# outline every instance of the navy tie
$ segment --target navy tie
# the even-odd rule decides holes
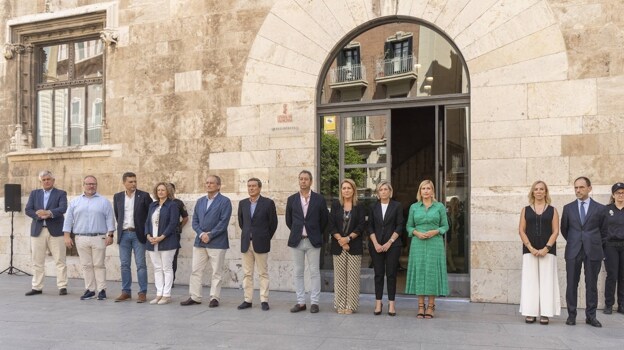
[[[580,213],[581,223],[584,225],[586,218],[586,211],[585,206],[586,202],[582,201],[581,204],[581,208]]]

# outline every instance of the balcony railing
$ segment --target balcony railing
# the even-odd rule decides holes
[[[377,62],[376,69],[376,77],[379,78],[413,72],[416,73],[416,70],[414,66],[414,58],[411,54],[410,56],[397,57],[386,59],[382,59]]]
[[[337,84],[344,83],[352,81],[357,81],[366,80],[366,70],[364,65],[360,64],[351,64],[353,65],[342,66],[330,69],[330,84]]]

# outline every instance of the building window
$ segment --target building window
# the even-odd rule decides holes
[[[338,56],[337,61],[338,68],[337,73],[337,81],[341,82],[357,80],[363,80],[362,68],[360,60],[360,46],[358,45],[356,46],[348,46],[344,48]]]
[[[104,49],[102,41],[97,38],[91,38],[47,45],[35,45],[35,59],[38,76],[36,85],[37,105],[35,121],[36,127],[36,147],[41,148],[96,144],[101,142],[102,121],[103,119],[102,96],[104,80]]]
[[[412,71],[414,63],[413,61],[412,44],[412,37],[408,37],[407,39],[388,41],[385,43],[384,56],[385,59],[384,64],[384,72],[385,76],[404,73]]]

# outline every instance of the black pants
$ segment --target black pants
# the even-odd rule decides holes
[[[597,278],[601,268],[602,262],[599,260],[590,260],[585,254],[582,248],[575,259],[566,259],[566,275],[567,279],[566,296],[566,300],[569,318],[576,318],[577,312],[578,286],[580,279],[581,267],[584,267],[584,273],[586,289],[586,317],[591,319],[596,317],[596,312],[598,300],[597,283]]]
[[[388,301],[395,301],[396,287],[396,277],[399,265],[399,259],[401,255],[401,246],[393,246],[387,252],[378,253],[371,244],[369,248],[374,270],[375,290],[376,300],[381,300],[383,296],[384,284],[384,276],[387,280]]]
[[[606,257],[605,266],[607,274],[605,286],[605,308],[612,308],[616,300],[615,299],[616,285],[617,287],[617,303],[620,308],[624,308],[624,244],[611,244],[607,242],[605,253]]]
[[[178,256],[180,247],[181,236],[178,232],[178,234],[176,234],[178,242],[178,247],[175,252],[174,257],[172,264],[173,270],[173,281],[175,281],[175,276],[177,269]]]

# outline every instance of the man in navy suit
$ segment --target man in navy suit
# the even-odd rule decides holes
[[[328,212],[326,203],[323,197],[311,190],[312,180],[312,175],[310,171],[304,170],[299,173],[298,179],[300,191],[290,196],[287,200],[285,219],[290,232],[288,244],[292,252],[294,267],[294,282],[296,291],[297,303],[289,310],[294,313],[306,310],[304,275],[306,260],[310,271],[311,289],[310,295],[311,303],[310,313],[319,313],[319,303],[321,287],[320,268],[320,252],[323,241],[323,236],[328,220]]]
[[[566,272],[567,281],[566,296],[568,315],[566,325],[576,325],[578,284],[580,279],[581,267],[584,266],[584,270],[586,289],[586,323],[596,327],[602,327],[601,323],[596,319],[596,312],[598,300],[597,279],[604,257],[603,244],[606,240],[605,207],[588,196],[592,189],[590,180],[586,177],[579,177],[573,182],[577,200],[564,206],[561,221],[561,233],[567,242],[565,250]]]
[[[113,204],[115,216],[117,220],[117,242],[119,245],[119,252],[121,269],[122,287],[122,294],[114,300],[120,302],[131,299],[131,288],[132,284],[131,261],[132,252],[134,251],[135,263],[137,271],[137,277],[139,286],[139,290],[137,302],[143,304],[146,300],[147,286],[148,282],[145,254],[146,249],[145,247],[146,239],[144,228],[152,199],[148,193],[137,189],[137,181],[136,174],[132,172],[127,172],[122,175],[122,180],[126,191],[116,193],[113,198]]]
[[[29,296],[42,294],[45,258],[49,249],[54,259],[57,272],[57,286],[59,290],[59,295],[67,295],[67,287],[66,249],[64,241],[63,227],[64,215],[68,205],[66,192],[54,187],[55,179],[52,173],[46,170],[38,175],[43,189],[33,190],[30,194],[25,210],[26,214],[33,219],[31,226],[31,252],[33,267],[32,289],[24,295]]]
[[[246,309],[252,307],[254,262],[258,270],[260,289],[260,297],[262,310],[269,310],[268,298],[269,294],[268,255],[272,238],[277,228],[278,223],[275,204],[273,200],[260,195],[262,183],[258,178],[250,178],[247,183],[249,198],[240,201],[238,209],[238,220],[239,226],[242,230],[241,239],[241,246],[243,270],[244,275],[243,279],[244,299],[243,303],[239,305],[237,309]]]
[[[202,298],[202,277],[206,264],[211,263],[212,271],[209,308],[219,307],[220,294],[223,278],[223,266],[226,252],[229,248],[228,227],[232,212],[232,207],[230,199],[220,194],[221,178],[215,175],[208,175],[205,184],[207,195],[199,199],[196,204],[192,220],[192,227],[196,234],[192,260],[192,272],[190,278],[189,288],[190,296],[187,300],[179,303],[184,306],[201,304]]]

